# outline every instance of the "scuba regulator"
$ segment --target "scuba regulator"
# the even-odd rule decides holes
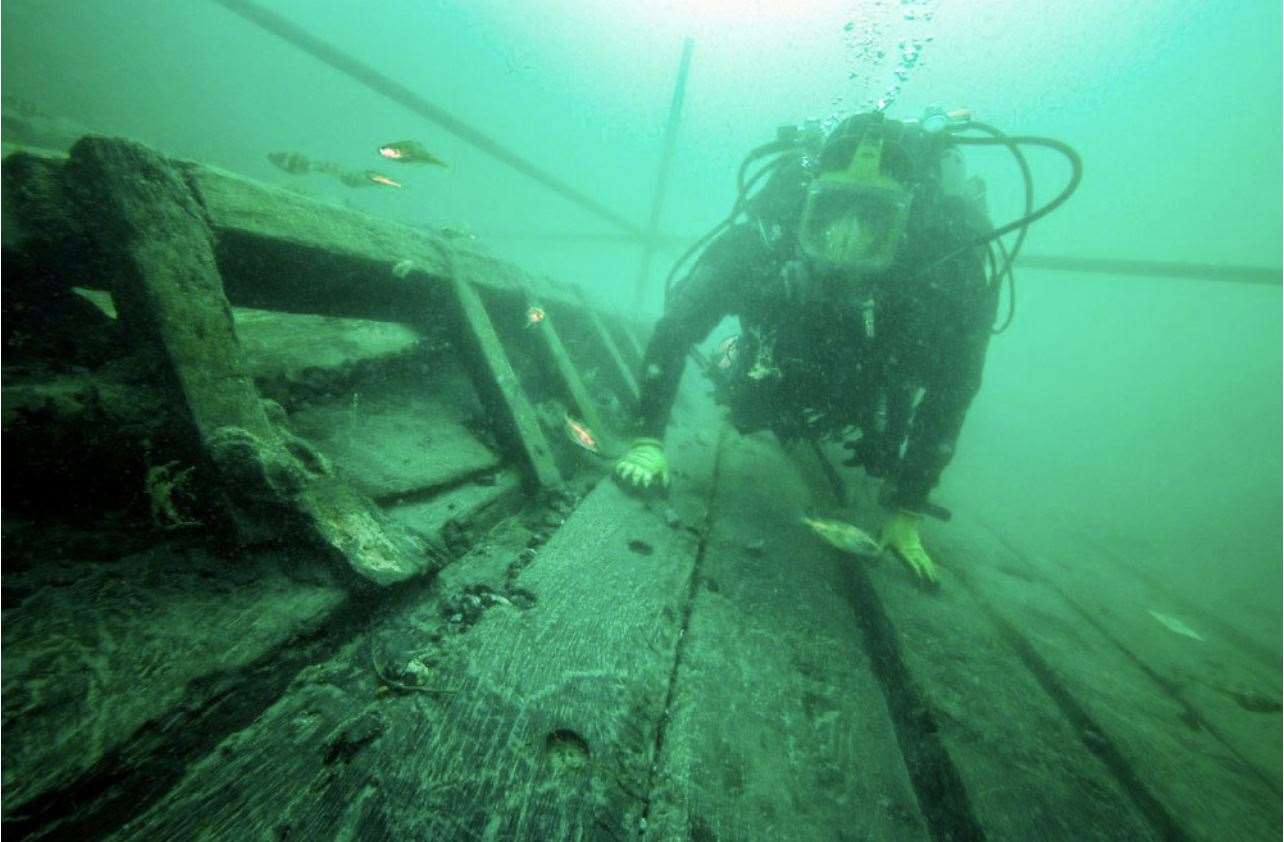
[[[1079,186],[1083,166],[1077,153],[1062,141],[1038,136],[1009,136],[994,127],[974,119],[968,110],[928,107],[919,120],[893,121],[877,110],[847,118],[826,135],[818,120],[779,127],[776,138],[749,151],[737,171],[737,194],[730,213],[679,257],[664,281],[667,301],[674,277],[685,263],[743,216],[758,227],[769,244],[793,235],[806,254],[834,268],[860,272],[886,269],[895,247],[894,235],[908,211],[909,191],[917,183],[934,180],[955,191],[963,189],[961,172],[949,169],[947,151],[956,146],[1005,146],[1011,153],[1024,178],[1024,214],[913,270],[917,274],[975,248],[986,248],[991,286],[1009,280],[1008,314],[996,333],[1002,332],[1011,322],[1015,311],[1015,280],[1012,268],[1031,224],[1061,206]],[[1057,196],[1036,210],[1032,175],[1021,146],[1039,146],[1060,152],[1073,168],[1067,184]],[[1000,238],[1014,231],[1018,233],[1010,250]],[[845,212],[853,222],[837,225]],[[964,135],[975,130],[985,136]]]

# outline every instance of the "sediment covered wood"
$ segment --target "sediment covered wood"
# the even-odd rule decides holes
[[[810,492],[774,441],[766,435],[742,438],[732,433],[722,442],[712,530],[702,556],[658,762],[648,821],[648,836],[655,839],[794,840],[876,839],[923,840],[931,838],[904,766],[891,718],[850,604],[844,598],[854,559],[840,557],[812,536],[799,521]]]
[[[1272,779],[1253,762],[1264,750],[1241,751],[1227,729],[1193,704],[1144,661],[1146,648],[1162,641],[1159,637],[1112,639],[1106,629],[1069,601],[1033,567],[978,530],[963,527],[940,534],[941,559],[957,570],[956,578],[1022,656],[1030,670],[1057,699],[1068,721],[1076,723],[1082,741],[1126,787],[1156,828],[1193,839],[1275,840],[1280,834],[1278,778]],[[1259,732],[1264,742],[1271,737],[1269,727]]]
[[[452,315],[455,320],[456,343],[469,370],[478,392],[505,443],[521,463],[533,486],[552,487],[561,484],[561,477],[535,413],[520,384],[482,300],[463,272],[456,271],[449,279]]]
[[[1070,719],[969,592],[948,579],[949,553],[937,551],[948,571],[942,588],[926,592],[888,552],[880,562],[855,568],[851,595],[895,717],[902,748],[923,809],[938,834],[951,827],[957,839],[1164,839],[1169,827],[1152,822],[1127,788],[1086,744],[1081,724]],[[853,520],[875,534],[883,516],[877,506],[875,486],[848,473],[858,501]],[[927,522],[924,527],[924,545],[937,549],[940,537],[956,527]]]
[[[243,555],[234,564],[201,548],[163,545],[127,558],[97,565],[92,558],[78,559],[60,586],[45,586],[26,595],[16,593],[22,581],[10,575],[6,585],[7,604],[4,615],[4,818],[6,829],[39,827],[48,817],[67,815],[72,804],[48,796],[71,785],[106,758],[122,749],[147,724],[189,706],[200,708],[218,688],[203,683],[204,677],[234,674],[292,639],[313,633],[348,597],[340,587],[322,582],[307,584],[290,579],[276,554]]]
[[[587,497],[548,543],[515,560],[498,588],[472,584],[450,602],[444,618],[435,602],[413,605],[350,650],[309,672],[262,718],[197,766],[160,803],[121,830],[116,839],[171,839],[199,835],[246,836],[272,832],[305,838],[420,839],[526,839],[629,838],[638,825],[698,542],[688,530],[671,527],[650,505],[605,482]],[[676,498],[673,504],[689,518],[704,502]],[[371,693],[370,671],[380,676],[381,690]],[[452,570],[452,581],[467,581],[467,569]]]

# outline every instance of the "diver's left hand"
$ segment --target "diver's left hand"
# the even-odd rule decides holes
[[[901,560],[907,565],[920,581],[934,585],[939,582],[937,566],[923,548],[919,534],[919,524],[923,515],[905,510],[897,510],[884,525],[879,542],[881,548],[885,549],[890,547]]]

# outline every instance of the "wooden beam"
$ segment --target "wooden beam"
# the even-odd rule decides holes
[[[694,577],[687,632],[674,676],[667,724],[657,759],[646,838],[665,839],[833,839],[926,840],[931,838],[919,807],[880,684],[846,596],[853,559],[840,557],[799,523],[798,510],[809,490],[770,438],[726,434],[718,445],[717,493],[711,507],[716,514]]]
[[[134,349],[162,372],[157,388],[185,428],[181,434],[190,441],[182,458],[195,461],[200,454],[214,466],[219,489],[242,542],[253,543],[290,537],[318,544],[361,579],[386,586],[426,572],[428,565],[421,548],[402,531],[388,526],[369,500],[332,474],[322,458],[269,420],[244,360],[213,252],[213,239],[196,199],[180,174],[164,157],[140,144],[119,139],[88,137],[75,144],[63,173],[65,189],[81,229],[89,232],[103,273],[108,279],[119,321]]]
[[[1273,784],[1221,725],[1178,694],[1163,676],[1107,630],[1117,609],[1144,615],[1145,603],[1116,606],[1099,596],[1089,610],[1080,610],[1058,590],[1049,571],[1060,565],[1084,565],[1082,545],[1068,550],[1065,559],[1037,566],[1014,554],[988,530],[961,512],[946,526],[927,519],[922,523],[923,543],[941,568],[941,588],[927,594],[890,554],[878,567],[855,566],[857,607],[873,646],[885,650],[899,694],[922,711],[905,720],[905,734],[942,750],[970,814],[987,838],[1086,838],[1108,825],[1119,838],[1210,839],[1269,839],[1280,835],[1278,772]],[[855,499],[852,520],[876,534],[877,483],[846,471]],[[1097,595],[1118,588],[1111,570],[1091,582]],[[1278,713],[1263,732],[1263,755],[1267,733],[1279,740]],[[1155,635],[1169,634],[1152,622]]]
[[[460,613],[444,618],[436,594],[408,595],[407,605],[420,620],[408,627],[403,612],[372,623],[367,640],[317,667],[343,676],[330,682],[298,680],[220,751],[217,762],[192,763],[178,782],[128,826],[137,839],[183,839],[213,832],[228,838],[248,838],[288,826],[296,838],[583,840],[635,838],[647,806],[648,787],[683,623],[699,539],[686,529],[672,529],[644,503],[610,482],[598,484],[544,546],[484,588],[486,563],[444,570],[440,588]],[[712,453],[678,432],[677,446],[691,448],[688,481],[674,488],[669,503],[686,523],[699,524],[712,478]]]
[[[577,369],[571,360],[556,330],[553,317],[547,314],[545,318],[535,329],[559,379],[570,397],[574,410],[581,421],[585,424],[600,438],[607,433],[599,412],[585,387]]]
[[[635,327],[625,319],[616,318],[607,323],[612,329],[618,341],[618,346],[624,356],[626,363],[632,367],[634,371],[640,372],[640,368],[644,357],[644,350],[635,332]]]
[[[619,347],[596,310],[590,307],[581,290],[580,295],[583,305],[583,310],[591,331],[606,354],[608,363],[605,367],[616,388],[617,393],[631,405],[636,404],[640,394],[635,369],[626,362]]]
[[[497,431],[523,467],[531,484],[541,487],[558,487],[562,481],[548,443],[496,332],[494,325],[477,291],[460,267],[451,267],[447,278],[450,294],[455,311],[454,330],[459,349],[483,403],[497,424]]]

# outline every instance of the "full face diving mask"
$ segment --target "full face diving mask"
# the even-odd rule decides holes
[[[883,144],[882,131],[868,129],[860,139],[846,169],[822,173],[813,181],[806,198],[799,236],[802,251],[823,269],[847,274],[864,275],[883,271],[891,264],[905,227],[910,205],[910,194],[902,184],[880,172]]]

